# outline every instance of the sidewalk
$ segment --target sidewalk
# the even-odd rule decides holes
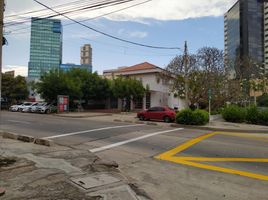
[[[217,131],[241,132],[252,133],[268,133],[268,126],[264,126],[247,124],[225,122],[221,117],[217,116],[212,116],[211,119],[212,119],[210,123],[204,126],[187,126],[173,123],[171,124],[161,122],[153,121],[139,121],[137,117],[136,119],[137,114],[135,113],[118,113],[114,114],[108,113],[68,113],[64,114],[61,114],[56,116],[73,117],[80,117],[78,116],[85,118],[90,117],[91,120],[103,121],[112,122],[116,122],[137,123],[144,123],[150,125],[157,125],[163,127],[181,127],[197,129],[203,129]]]
[[[57,116],[63,117],[78,118],[87,118],[92,117],[107,116],[111,116],[114,114],[108,113],[92,112],[68,112],[70,113],[66,113],[54,114]]]
[[[82,145],[69,147],[54,145],[49,147],[38,145],[31,143],[27,143],[16,140],[7,139],[0,137],[0,189],[3,188],[5,193],[0,199],[11,200],[21,199],[42,200],[56,200],[60,199],[69,200],[75,200],[79,199],[88,200],[103,200],[101,199],[114,200],[126,199],[131,200],[146,200],[146,194],[141,190],[137,188],[135,184],[130,184],[128,180],[123,176],[117,168],[119,166],[114,162],[101,160]],[[6,158],[10,159],[9,164],[4,159]]]

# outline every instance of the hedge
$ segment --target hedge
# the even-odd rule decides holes
[[[247,108],[246,121],[247,122],[251,124],[258,124],[260,120],[260,112],[256,106],[252,106],[252,107]]]
[[[222,110],[222,116],[225,120],[229,122],[240,123],[244,122],[246,118],[246,109],[235,105],[231,105]]]
[[[257,100],[258,106],[264,107],[268,107],[268,94],[266,94],[268,93],[264,94],[261,96],[257,97]]]
[[[263,110],[259,110],[256,106],[252,106],[248,108],[245,108],[234,105],[232,105],[223,109],[222,115],[225,120],[229,122],[233,122],[240,123],[245,122],[250,124],[267,125],[268,125],[268,109]]]
[[[259,115],[259,124],[268,126],[268,109],[264,109],[266,110],[261,111]]]
[[[186,109],[181,111],[176,115],[176,122],[180,124],[191,125],[204,125],[209,122],[209,116],[208,112],[207,112],[203,110],[198,110],[193,111],[190,109]]]

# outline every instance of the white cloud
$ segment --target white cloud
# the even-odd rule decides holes
[[[124,20],[135,21],[145,22],[141,19],[149,18],[159,20],[181,20],[189,18],[196,18],[210,16],[220,16],[230,8],[237,0],[194,0],[190,1],[180,0],[151,0],[153,1],[113,14],[106,17],[118,21]],[[17,0],[9,0],[7,3],[6,16],[15,13],[29,11],[38,9],[43,8],[37,4],[30,0],[19,1]],[[116,10],[124,7],[144,1],[145,0],[139,0],[132,3],[116,6],[95,11],[82,12],[78,15],[76,17],[90,18],[95,16]],[[42,3],[52,7],[56,5],[69,2],[73,0],[56,0],[43,0]]]
[[[147,32],[137,31],[133,31],[135,32],[130,32],[129,35],[130,37],[143,38],[147,37],[148,35],[148,33]]]
[[[12,71],[14,70],[15,72],[15,76],[19,76],[18,75],[26,77],[28,74],[28,67],[26,66],[19,66],[11,65],[7,65],[3,67],[3,72]]]
[[[120,36],[136,38],[144,38],[148,36],[148,33],[143,31],[130,31],[123,29],[119,29],[117,32]]]
[[[63,39],[79,39],[83,38],[90,39],[95,39],[101,36],[100,35],[100,34],[94,32],[90,32],[76,33],[72,31],[71,33],[69,30],[70,34],[68,38],[68,36]]]

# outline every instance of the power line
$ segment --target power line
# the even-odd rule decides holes
[[[64,15],[72,13],[76,13],[80,11],[90,10],[94,10],[101,9],[106,7],[113,6],[133,1],[135,0],[114,0],[110,1],[104,0],[106,1],[99,1],[93,4],[88,5],[88,4],[83,3],[82,5],[76,5],[76,7],[73,7],[69,9],[65,8],[64,11],[65,12],[56,11]],[[16,25],[20,25],[31,21],[30,17],[29,19],[24,20],[16,22],[9,22],[5,23],[5,27],[15,26]],[[46,18],[51,18],[61,15],[57,13],[58,14],[48,15],[50,16],[45,15],[37,16],[41,18],[43,17]]]
[[[88,19],[82,20],[78,21],[80,22],[83,22],[96,19],[102,17],[107,16],[111,14],[113,14],[117,12],[118,12],[134,7],[144,4],[153,0],[148,0],[135,4],[119,9],[115,10],[111,12],[105,13],[101,15],[96,16]],[[24,31],[22,32],[15,32],[18,31],[27,29],[31,28],[28,26],[26,27],[21,28],[13,30],[9,34],[15,35],[13,34],[21,34],[28,33]],[[71,23],[65,24],[62,26],[67,26],[72,25],[77,23],[72,22]]]
[[[135,45],[149,48],[160,49],[175,49],[180,50],[180,48],[178,47],[167,47],[155,46],[143,44],[135,42],[130,41],[125,39],[120,38],[104,32],[98,30],[80,22],[67,16],[66,15],[59,12],[40,2],[36,0],[32,0],[39,4],[50,10],[51,10],[56,13],[76,23],[93,31],[106,36],[123,42],[129,43]]]
[[[54,9],[59,8],[59,9],[62,8],[66,8],[67,6],[70,7],[74,5],[77,6],[77,5],[81,5],[81,4],[81,0],[77,0],[75,1],[74,1],[66,3],[53,6]],[[43,9],[42,9],[31,11],[26,12],[12,15],[5,16],[6,20],[8,18],[17,17],[17,16],[30,14],[42,12],[42,11],[51,12],[46,10],[48,9],[45,8]],[[101,1],[96,0],[95,1],[91,0],[86,0],[87,1],[91,1],[91,6],[93,3],[97,3]],[[86,3],[85,0],[83,1],[85,2],[82,2],[82,4],[85,4]]]
[[[148,0],[143,2],[142,2],[126,7],[110,12],[100,15],[87,19],[79,21],[79,22],[83,22],[96,19],[100,17],[103,17],[108,15],[113,14],[117,12],[119,12],[133,7],[147,3],[153,0]],[[73,22],[71,23],[63,25],[66,26],[71,25],[76,23]]]

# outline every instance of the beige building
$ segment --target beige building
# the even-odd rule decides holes
[[[83,65],[88,65],[92,66],[92,49],[90,44],[86,44],[82,47],[81,48],[81,55],[80,53],[81,57],[80,64]]]
[[[149,89],[145,96],[141,99],[136,101],[129,102],[129,106],[131,110],[147,109],[154,106],[168,106],[172,108],[176,108],[181,109],[185,107],[184,100],[180,99],[170,90],[172,82],[174,79],[174,77],[170,76],[167,78],[163,78],[162,74],[166,71],[161,68],[147,62],[128,67],[121,67],[117,69],[103,71],[103,76],[109,79],[114,79],[120,76],[136,79],[141,81],[144,87]],[[122,100],[118,100],[117,106],[118,110],[122,108]]]

